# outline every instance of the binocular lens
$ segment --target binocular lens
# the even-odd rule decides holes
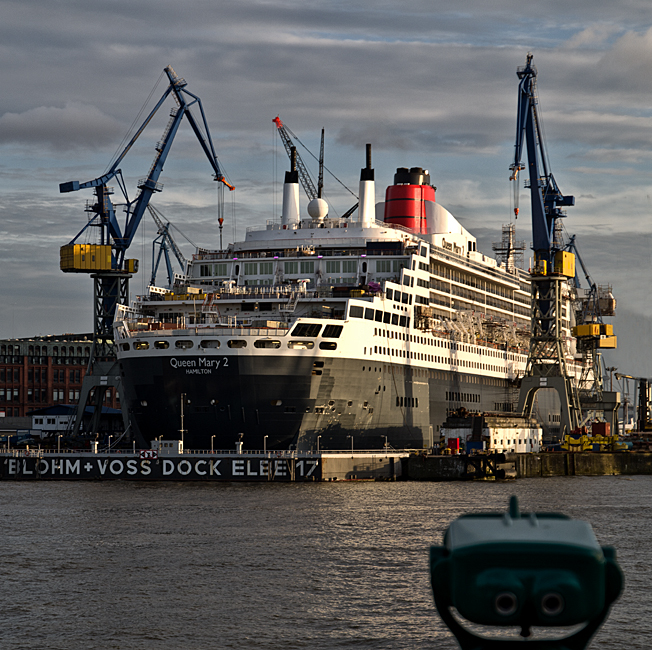
[[[543,613],[548,616],[555,616],[560,614],[564,608],[564,601],[561,595],[556,593],[549,593],[544,595],[541,602],[541,608]]]
[[[518,603],[515,595],[510,592],[505,592],[498,595],[495,600],[495,608],[498,614],[505,616],[510,616],[516,612]]]

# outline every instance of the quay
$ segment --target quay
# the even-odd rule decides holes
[[[619,451],[617,452],[561,452],[507,453],[494,455],[494,463],[490,462],[491,455],[466,456],[462,455],[411,455],[404,462],[403,479],[418,481],[442,481],[480,479],[507,479],[571,476],[652,475],[652,453]],[[486,459],[484,467],[479,467],[479,459]]]

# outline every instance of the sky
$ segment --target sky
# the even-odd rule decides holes
[[[508,176],[514,153],[518,79],[515,71],[532,51],[538,72],[538,91],[550,166],[563,193],[577,197],[565,221],[595,282],[612,285],[618,302],[619,350],[609,354],[608,363],[631,375],[652,375],[652,304],[647,295],[652,259],[650,164],[652,155],[652,8],[648,0],[528,1],[518,0],[394,1],[168,0],[0,0],[0,60],[4,85],[0,105],[0,338],[92,330],[92,280],[84,275],[63,274],[59,269],[59,247],[69,242],[86,223],[85,205],[91,191],[59,194],[59,182],[92,180],[104,172],[142,108],[150,109],[164,91],[163,68],[170,64],[202,101],[221,166],[236,191],[227,195],[225,242],[279,215],[281,182],[288,162],[271,119],[278,115],[314,153],[324,127],[326,166],[356,193],[366,142],[372,143],[379,201],[398,167],[427,167],[439,201],[479,238],[479,248],[488,253],[512,216],[513,188]],[[216,191],[210,167],[187,122],[181,126],[160,180],[165,186],[152,203],[194,243],[207,248],[218,248]],[[137,179],[147,174],[172,103],[160,111],[121,165],[133,199]],[[146,216],[128,254],[141,260],[141,271],[132,282],[132,293],[142,293],[149,280],[154,223]],[[343,214],[356,200],[328,174],[325,189],[333,214]],[[517,237],[531,242],[529,196],[521,185]],[[194,248],[178,236],[184,253],[190,257]],[[299,148],[308,167],[316,170],[308,153]]]

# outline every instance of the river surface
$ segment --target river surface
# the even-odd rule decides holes
[[[228,484],[92,482],[0,482],[0,548],[2,572],[0,579],[0,648],[60,650],[120,649],[185,650],[216,648],[261,649],[453,649],[459,647],[439,619],[432,601],[428,571],[428,548],[441,543],[443,530],[459,514],[476,510],[505,510],[510,495],[517,494],[523,510],[559,511],[591,522],[601,543],[616,546],[627,584],[591,648],[648,648],[652,645],[651,598],[652,572],[652,477],[565,477],[501,483],[396,483]]]

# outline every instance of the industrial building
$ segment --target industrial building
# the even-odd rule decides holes
[[[58,404],[72,404],[78,401],[83,378],[86,372],[92,344],[92,334],[65,334],[0,340],[0,418],[10,418],[25,417],[30,411]],[[120,409],[119,396],[115,390],[109,389],[105,395],[104,406]]]

